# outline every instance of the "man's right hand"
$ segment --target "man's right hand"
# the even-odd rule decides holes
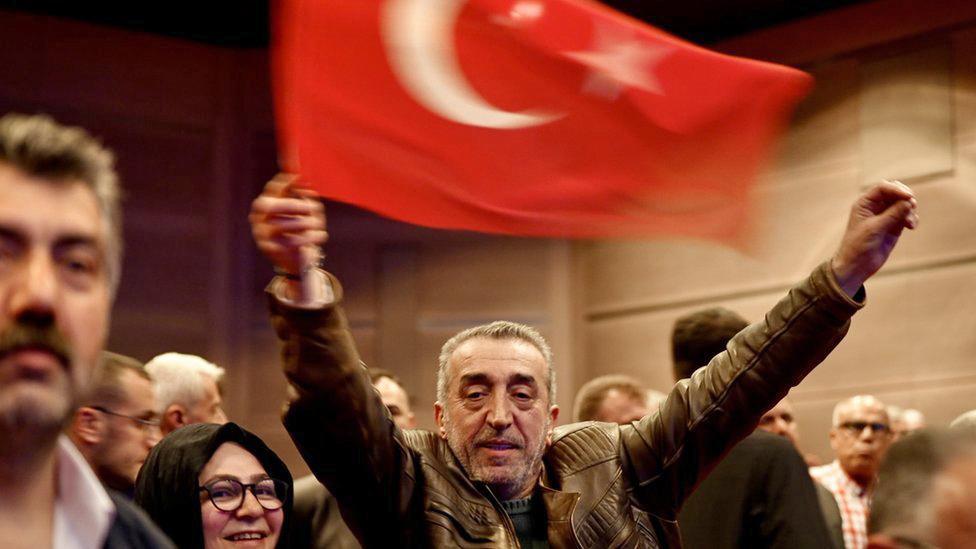
[[[296,175],[280,173],[267,183],[261,194],[253,201],[249,218],[255,242],[258,248],[271,262],[278,271],[299,277],[318,264],[321,256],[321,246],[328,238],[324,208],[314,191],[299,186]]]
[[[831,261],[831,266],[839,284],[849,295],[854,296],[865,280],[877,272],[887,260],[904,229],[914,229],[918,226],[917,200],[909,187],[897,181],[884,181],[862,194],[852,207],[847,229],[839,247]]]

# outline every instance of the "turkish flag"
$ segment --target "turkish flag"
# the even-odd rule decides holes
[[[582,0],[281,0],[276,5],[272,63],[278,130],[284,168],[297,171],[320,195],[359,206],[398,220],[432,227],[535,236],[596,237],[672,234],[731,240],[744,223],[748,190],[792,110],[811,86],[811,77],[795,69],[709,52],[593,2]]]

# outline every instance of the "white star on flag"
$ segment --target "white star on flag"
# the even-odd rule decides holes
[[[562,52],[564,55],[585,65],[591,69],[583,85],[583,91],[612,100],[616,99],[624,89],[629,87],[664,96],[664,90],[654,72],[655,67],[669,54],[671,49],[665,46],[649,44],[597,25],[593,47],[587,51]]]

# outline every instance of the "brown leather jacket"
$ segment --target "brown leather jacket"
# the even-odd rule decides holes
[[[847,331],[850,316],[861,306],[839,289],[827,263],[794,288],[760,321],[736,335],[726,350],[690,379],[677,383],[658,412],[627,426],[590,422],[557,427],[545,456],[540,488],[547,512],[549,545],[554,548],[681,547],[675,517],[683,502],[697,484],[736,442],[752,431],[761,417],[833,349]],[[272,299],[273,324],[283,342],[284,368],[294,392],[284,414],[284,424],[312,471],[336,496],[344,518],[365,547],[519,547],[512,524],[487,486],[470,481],[446,442],[430,431],[398,431],[371,385],[352,340],[341,307],[334,305],[318,310],[291,309]],[[335,281],[336,304],[342,293]]]

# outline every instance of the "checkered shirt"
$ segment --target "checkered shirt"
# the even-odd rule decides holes
[[[837,503],[842,521],[843,535],[846,549],[865,549],[867,545],[867,520],[870,504],[870,497],[866,489],[862,488],[845,473],[836,460],[829,464],[811,468],[810,473],[814,480],[826,487],[833,495]]]

